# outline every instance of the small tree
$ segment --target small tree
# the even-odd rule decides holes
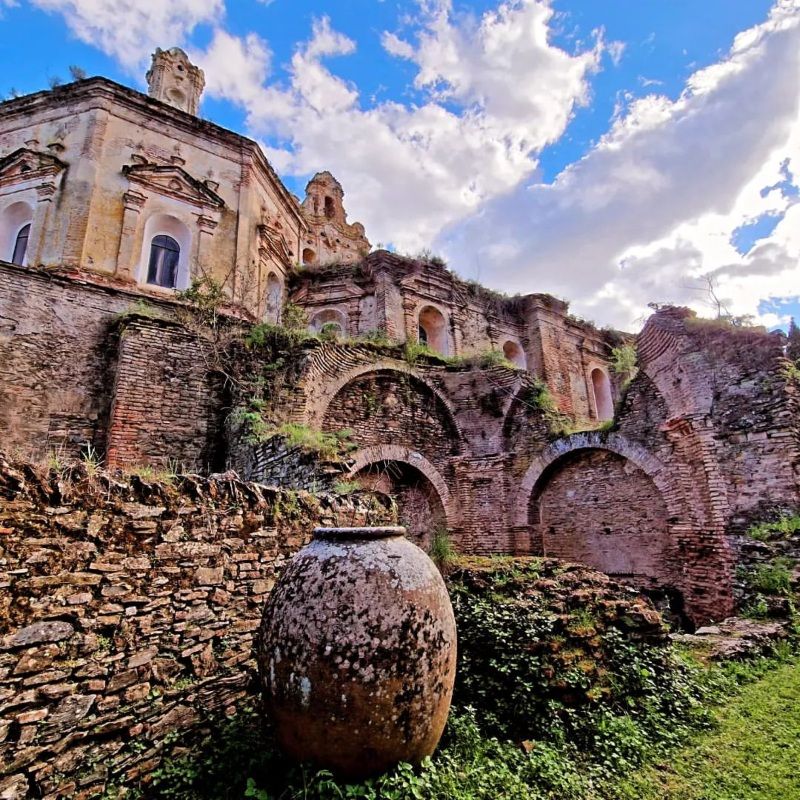
[[[787,357],[793,361],[797,362],[800,361],[800,330],[796,324],[794,318],[791,318],[788,331],[788,342]]]

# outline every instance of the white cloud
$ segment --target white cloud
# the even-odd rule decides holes
[[[190,32],[200,23],[220,23],[224,13],[224,0],[31,0],[32,4],[44,10],[62,14],[71,30],[80,40],[97,47],[118,60],[123,67],[137,71],[157,46],[168,47],[183,43]]]
[[[552,10],[541,0],[511,0],[478,18],[455,15],[446,1],[420,3],[421,14],[410,37],[384,32],[382,43],[389,54],[412,61],[418,67],[414,83],[421,97],[420,103],[383,102],[368,108],[356,87],[338,77],[322,59],[350,54],[356,44],[333,29],[327,17],[315,23],[311,40],[299,48],[291,61],[289,86],[263,86],[258,99],[246,102],[249,129],[259,136],[276,136],[286,144],[281,155],[271,150],[286,170],[300,175],[327,168],[343,180],[352,217],[363,220],[373,241],[392,242],[402,249],[417,249],[430,243],[442,226],[463,216],[486,199],[507,191],[535,169],[538,151],[561,136],[577,104],[588,101],[588,77],[598,65],[603,45],[598,41],[592,49],[572,56],[548,42]],[[217,94],[242,102],[235,92],[215,87]]]
[[[206,90],[212,94],[225,97],[244,106],[257,103],[270,68],[271,52],[267,43],[252,33],[244,38],[233,36],[222,29],[216,28],[211,43],[206,51],[190,52],[190,56],[203,68],[206,79]]]
[[[734,313],[755,313],[759,298],[800,294],[800,243],[797,235],[799,207],[776,190],[763,196],[761,190],[781,180],[780,165],[788,158],[796,179],[800,169],[800,0],[780,0],[765,23],[739,35],[724,60],[692,75],[683,94],[675,102],[656,94],[634,102],[590,153],[564,171],[552,185],[530,184],[485,204],[471,219],[454,225],[440,240],[452,263],[499,288],[524,291],[548,291],[572,299],[575,310],[601,322],[628,326],[643,314],[648,301],[683,302],[703,309],[703,274],[714,272],[714,282]],[[731,235],[742,223],[768,211],[786,211],[785,217],[768,239],[743,257],[730,244]]]

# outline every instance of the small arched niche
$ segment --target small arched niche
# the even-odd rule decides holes
[[[426,475],[414,466],[402,461],[387,460],[370,464],[362,469],[353,477],[365,489],[384,493],[394,498],[398,509],[398,522],[407,529],[408,538],[417,545],[427,550],[436,531],[447,531],[447,517],[442,499],[433,483]]]
[[[446,318],[439,310],[431,306],[427,306],[421,309],[418,318],[418,339],[420,343],[425,344],[433,350],[443,355],[449,355],[449,347]]]
[[[265,319],[266,322],[276,325],[280,325],[283,295],[283,285],[280,279],[274,272],[268,274],[266,290]]]
[[[611,383],[608,374],[599,368],[594,368],[591,372],[591,382],[594,401],[595,412],[598,420],[605,421],[613,419],[614,413],[614,407],[611,389]]]
[[[316,255],[315,251],[311,248],[305,248],[302,252],[302,263],[305,265],[312,265],[316,263]]]
[[[152,286],[169,289],[186,289],[190,282],[189,254],[191,245],[191,234],[188,227],[177,218],[167,214],[160,213],[150,216],[145,226],[139,275],[140,283]]]
[[[503,346],[503,354],[506,359],[520,369],[527,369],[527,363],[525,354],[520,345],[516,342],[512,340],[507,340]]]
[[[26,202],[18,201],[10,205],[0,213],[0,259],[22,266],[28,264],[28,245],[31,229],[33,210]]]
[[[345,313],[337,309],[323,309],[312,315],[309,321],[309,327],[310,331],[317,334],[322,333],[328,334],[333,338],[338,338],[347,334],[347,317]]]

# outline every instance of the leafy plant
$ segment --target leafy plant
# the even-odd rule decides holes
[[[758,565],[753,572],[748,575],[746,579],[751,588],[765,595],[777,595],[786,596],[790,593],[792,572],[794,561],[787,557],[778,557],[765,564]]]
[[[746,535],[753,539],[760,541],[767,541],[779,539],[785,539],[797,533],[800,533],[800,514],[786,514],[773,521],[757,523],[749,527],[746,532]]]
[[[631,375],[636,368],[637,360],[637,353],[634,344],[625,343],[612,349],[612,359],[610,365],[612,371],[619,375]]]
[[[306,312],[299,306],[293,303],[289,302],[285,304],[281,318],[283,327],[290,331],[295,331],[307,329],[308,319]]]
[[[333,488],[334,493],[341,495],[347,495],[362,489],[361,484],[357,481],[350,481],[342,480],[334,483],[332,488]]]
[[[335,341],[340,338],[342,333],[341,328],[336,322],[328,322],[323,324],[320,330],[320,338],[324,341]]]

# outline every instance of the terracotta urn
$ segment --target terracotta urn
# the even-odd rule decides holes
[[[451,603],[440,573],[425,553],[404,537],[405,529],[400,527],[315,529],[313,541],[294,556],[273,590],[266,607],[256,647],[266,707],[275,727],[280,747],[295,760],[312,762],[345,778],[360,779],[384,772],[401,761],[414,763],[433,753],[441,736],[449,711],[456,669],[456,629]]]

